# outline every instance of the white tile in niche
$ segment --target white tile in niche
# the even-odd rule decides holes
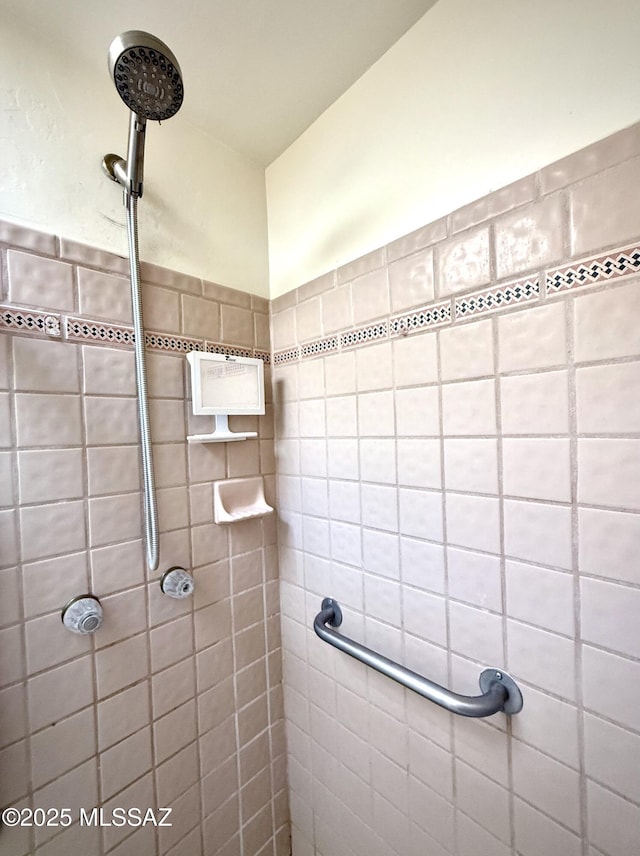
[[[575,831],[580,832],[580,777],[578,772],[564,766],[516,740],[513,747],[514,792]]]
[[[398,465],[398,485],[429,488],[441,488],[441,470],[440,441],[427,439],[400,439],[397,443]]]
[[[636,322],[640,314],[640,293],[637,284],[633,283],[594,294],[581,295],[573,301],[575,314],[575,355],[577,361],[597,360],[615,357],[634,356],[640,354],[640,327]]]
[[[440,348],[441,372],[443,381],[471,378],[492,374],[494,370],[493,322],[489,320],[483,320],[469,324],[447,328],[438,333]]]
[[[447,548],[449,595],[453,598],[496,611],[502,611],[502,587],[499,557],[453,548]]]
[[[360,458],[360,476],[363,481],[390,484],[395,484],[397,479],[396,466],[396,443],[394,439],[386,438],[362,439],[359,444]]]
[[[412,538],[400,537],[401,561],[401,574],[403,583],[419,588],[426,589],[444,595],[445,589],[444,546]]]
[[[637,560],[640,550],[640,515],[599,509],[579,508],[579,565],[582,573],[634,583],[640,583],[640,565]]]
[[[503,460],[503,490],[505,495],[567,502],[571,501],[571,480],[569,439],[504,439],[502,448]]]
[[[443,537],[442,498],[441,492],[400,488],[398,493],[400,516],[400,522],[399,526],[401,534],[442,542]]]
[[[578,368],[576,374],[577,398],[577,429],[579,433],[604,433],[640,432],[640,362]]]
[[[575,641],[559,635],[509,619],[507,625],[508,671],[516,678],[571,701],[576,698],[575,673]]]
[[[442,388],[443,428],[445,436],[450,435],[494,435],[496,431],[496,416],[495,383],[493,379],[458,383],[444,384]]]
[[[399,539],[396,534],[381,532],[369,529],[363,529],[363,563],[366,570],[389,578],[400,579]]]
[[[562,365],[567,361],[565,322],[565,303],[554,304],[498,317],[499,355],[499,370],[503,372],[543,368]]]
[[[618,655],[597,649],[585,643],[583,647],[583,687],[585,708],[600,714],[622,725],[633,729],[637,728],[637,713],[640,703],[640,663]]]
[[[580,764],[580,757],[578,723],[578,712],[575,706],[555,698],[543,692],[527,687],[526,692],[527,717],[518,717],[511,720],[514,736],[573,768],[578,769]]]
[[[449,621],[450,643],[451,650],[463,656],[491,664],[502,657],[502,618],[499,614],[490,612],[470,605],[450,602],[449,607]]]
[[[640,440],[626,439],[590,439],[580,438],[578,442],[578,501],[587,504],[619,507],[640,510]]]
[[[362,484],[361,489],[362,522],[363,526],[392,531],[398,531],[398,504],[396,487],[366,484]]]
[[[330,437],[351,436],[357,436],[357,401],[356,396],[342,396],[326,399],[327,428],[327,432]]]
[[[556,567],[570,569],[572,558],[571,523],[571,508],[563,506],[512,500],[505,500],[504,505],[505,555]]]
[[[397,436],[440,436],[440,409],[438,395],[438,389],[434,387],[418,387],[420,388],[401,389],[396,391],[395,396]]]
[[[327,445],[324,439],[305,439],[300,441],[300,471],[302,475],[310,476],[323,477],[327,476]]]
[[[569,432],[569,410],[568,375],[566,371],[555,371],[524,375],[509,376],[500,378],[501,410],[502,430],[504,434],[560,434]]]
[[[327,444],[328,450],[328,474],[331,478],[354,479],[359,479],[359,467],[358,444],[357,440],[353,439],[330,439]],[[278,444],[279,450],[282,444]]]
[[[640,809],[634,804],[591,781],[587,781],[587,794],[589,818],[588,831],[590,840],[598,850],[591,849],[590,856],[598,856],[599,851],[616,856],[628,856],[637,846],[637,830],[640,823]]]
[[[359,436],[392,436],[394,432],[394,400],[392,391],[378,392],[366,393],[358,396],[358,410]]]
[[[588,713],[585,717],[585,766],[587,775],[633,800],[640,803],[640,778],[637,774],[640,764],[640,736],[605,721]]]
[[[610,649],[631,657],[640,658],[640,631],[638,627],[637,617],[640,612],[640,590],[606,581],[582,578],[580,583],[581,601],[581,632],[582,638],[593,644]]]
[[[403,618],[403,628],[406,632],[418,637],[442,645],[446,645],[446,606],[444,597],[422,591],[405,588],[403,598],[404,607]]]
[[[511,561],[507,561],[505,566],[507,615],[555,632],[574,636],[574,584],[573,575]]]
[[[495,498],[446,493],[446,500],[447,540],[451,544],[494,553],[500,553],[500,534],[499,501]]]
[[[493,439],[446,439],[444,443],[445,469],[445,485],[448,490],[496,494],[498,489],[497,441]]]
[[[430,332],[394,339],[392,343],[393,353],[393,369],[396,387],[410,386],[436,382],[438,378],[437,369],[437,338],[433,333]]]
[[[360,487],[359,483],[352,481],[338,481],[331,480],[329,483],[329,511],[332,519],[355,523],[359,523],[361,516],[360,493]]]
[[[360,565],[362,557],[361,548],[361,534],[360,527],[352,524],[333,521],[330,524],[331,550],[331,557],[336,560],[347,564]]]

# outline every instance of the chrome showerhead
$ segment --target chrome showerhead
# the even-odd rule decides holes
[[[165,44],[154,36],[142,31],[132,30],[117,36],[110,45],[108,56],[109,71],[121,98],[131,111],[144,119],[160,121],[170,118],[181,108],[184,94],[181,71],[176,58]]]
[[[110,45],[108,56],[109,71],[121,98],[131,111],[130,120],[128,155],[126,160],[115,154],[106,154],[102,164],[104,170],[109,177],[123,186],[127,195],[142,197],[143,180],[145,129],[147,120],[161,121],[172,117],[181,107],[184,94],[182,76],[177,60],[167,46],[155,36],[142,31],[132,30],[117,36]]]

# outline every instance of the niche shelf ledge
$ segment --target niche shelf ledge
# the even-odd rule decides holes
[[[266,501],[264,493],[264,484],[262,476],[217,481],[213,483],[213,497],[214,519],[217,524],[227,524],[243,520],[264,516],[273,512],[273,508]]]

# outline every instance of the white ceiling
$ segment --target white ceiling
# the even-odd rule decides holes
[[[13,22],[58,45],[60,50],[107,75],[107,49],[113,37],[129,29],[147,30],[165,41],[180,61],[186,89],[182,115],[206,133],[264,166],[271,162],[435,4],[436,0],[172,0],[0,0],[1,16],[10,15]]]

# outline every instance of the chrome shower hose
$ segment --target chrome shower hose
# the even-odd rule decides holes
[[[142,468],[144,494],[145,538],[148,570],[153,571],[157,570],[159,558],[158,524],[148,406],[144,331],[143,326],[137,220],[137,196],[124,192],[127,215],[127,226],[129,250],[132,308],[135,344],[135,365],[139,423],[141,442]]]

